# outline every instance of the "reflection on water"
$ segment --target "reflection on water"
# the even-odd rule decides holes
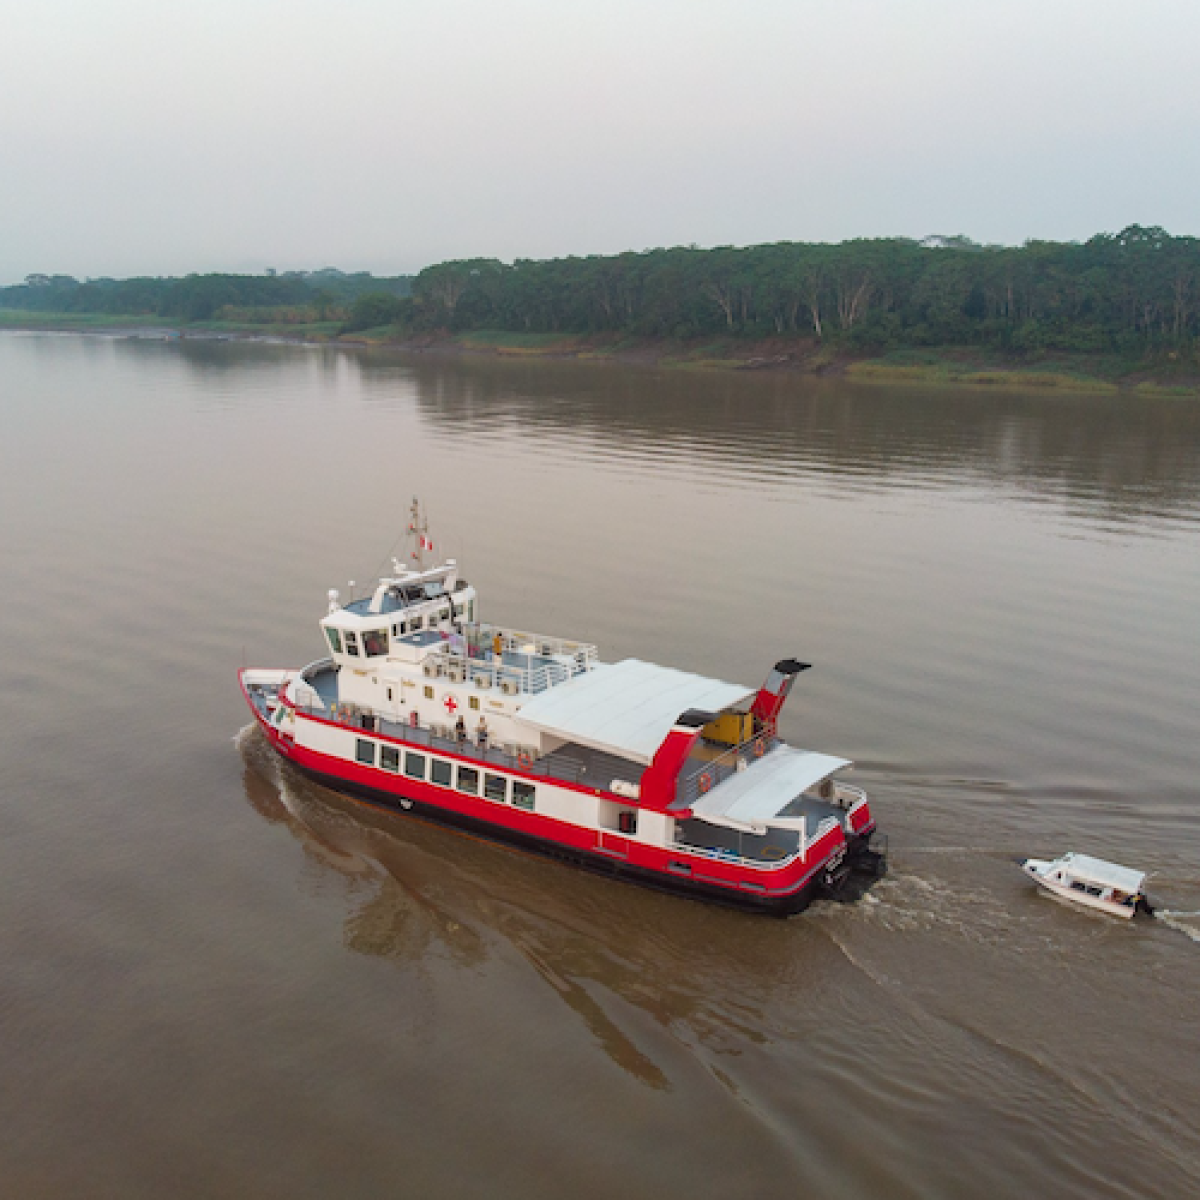
[[[557,453],[594,453],[655,467],[666,457],[698,465],[716,477],[778,479],[807,475],[836,479],[837,486],[881,489],[969,485],[1008,489],[1021,499],[1062,503],[1072,515],[1146,533],[1152,521],[1195,520],[1200,503],[1200,408],[1186,401],[1135,396],[876,386],[776,373],[631,369],[608,363],[525,361],[497,358],[198,339],[158,342],[131,338],[114,340],[117,354],[142,367],[149,361],[184,371],[202,390],[218,380],[236,386],[227,399],[240,406],[274,399],[275,389],[256,389],[255,380],[283,374],[293,379],[295,403],[314,387],[335,387],[358,395],[367,406],[400,409],[415,401],[431,430],[455,441],[522,438]]]
[[[836,477],[838,486],[916,487],[977,481],[993,489],[1000,484],[1027,498],[1058,498],[1080,514],[1104,521],[1195,516],[1200,497],[1200,411],[1194,404],[1137,397],[994,393],[950,388],[916,391],[763,374],[622,371],[609,366],[483,363],[468,358],[450,364],[418,362],[409,369],[418,404],[431,423],[454,437],[490,437],[501,427],[508,435],[559,444],[584,443],[602,454],[635,455],[657,464],[662,455],[678,455],[735,478],[814,474]],[[396,401],[396,368],[366,356],[360,367],[372,401]]]
[[[703,997],[687,990],[687,978],[697,971],[718,991],[731,963],[714,953],[708,940],[673,945],[644,924],[636,906],[649,898],[625,899],[626,885],[596,879],[562,865],[538,862],[510,849],[481,843],[453,829],[431,828],[413,819],[379,812],[316,785],[278,758],[254,727],[247,727],[238,741],[247,765],[245,788],[252,807],[268,821],[285,824],[311,860],[340,873],[351,882],[352,910],[346,918],[345,941],[349,949],[416,970],[432,954],[445,954],[462,968],[480,967],[502,944],[517,951],[543,984],[575,1014],[617,1066],[651,1088],[669,1089],[668,1077],[607,1012],[603,996],[614,996],[673,1037],[718,1042],[735,1033],[759,1036],[732,1013],[715,1020]],[[617,953],[608,934],[615,924],[628,932]],[[755,1020],[749,995],[743,1000],[741,1019]],[[748,981],[751,991],[772,983],[762,978]]]

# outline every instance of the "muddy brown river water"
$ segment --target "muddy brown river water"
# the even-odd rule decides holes
[[[1200,406],[1178,401],[874,387],[742,373],[704,374],[593,364],[438,358],[279,345],[0,334],[0,646],[0,1031],[0,1194],[15,1197],[883,1197],[1200,1196],[1200,730]],[[789,742],[853,758],[891,848],[891,874],[857,905],[820,904],[788,922],[741,915],[619,884],[354,804],[284,769],[251,731],[234,676],[239,665],[298,666],[319,656],[326,589],[369,580],[385,565],[415,492],[426,502],[435,540],[480,590],[483,618],[599,642],[604,658],[639,657],[754,686],[777,657],[812,661],[781,724]],[[1125,924],[1036,895],[1013,860],[1071,848],[1145,869],[1165,919]]]

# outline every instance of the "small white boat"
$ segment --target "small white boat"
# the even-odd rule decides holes
[[[1144,889],[1146,874],[1129,868],[1081,854],[1068,853],[1055,860],[1026,859],[1022,864],[1023,870],[1045,889],[1062,898],[1127,919],[1132,917],[1139,908],[1149,911]]]

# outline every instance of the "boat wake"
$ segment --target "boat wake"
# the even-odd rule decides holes
[[[1155,910],[1154,917],[1165,925],[1182,933],[1193,942],[1200,943],[1200,911],[1188,911],[1166,910],[1160,908]]]

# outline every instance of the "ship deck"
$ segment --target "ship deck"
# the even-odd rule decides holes
[[[795,854],[799,848],[799,831],[773,828],[761,835],[745,832],[713,824],[695,816],[678,821],[677,842],[688,847],[706,850],[718,857],[740,857],[762,862],[776,862]],[[793,801],[781,815],[791,818],[805,817],[807,836],[812,839],[823,822],[831,818],[842,825],[846,810],[818,798],[805,795]]]
[[[300,708],[317,716],[369,732],[375,732],[410,745],[447,752],[479,762],[529,774],[607,789],[615,779],[636,783],[641,773],[641,766],[628,760],[574,743],[568,743],[526,765],[520,762],[517,751],[497,744],[482,750],[470,737],[463,742],[439,732],[439,728],[393,721],[378,715],[335,710],[333,706],[341,704],[336,669],[330,665],[304,671],[304,680],[318,696],[323,707]]]
[[[337,671],[331,665],[305,671],[305,680],[317,694],[326,711],[310,710],[318,716],[389,737],[412,746],[439,750],[488,765],[611,791],[614,780],[636,784],[643,768],[631,760],[570,741],[527,765],[519,762],[517,754],[499,745],[482,749],[469,737],[464,743],[428,727],[396,722],[377,716],[332,711],[339,702]],[[702,851],[716,858],[772,863],[791,857],[801,848],[798,830],[770,829],[762,835],[731,829],[694,816],[679,821],[676,839],[679,846]],[[824,820],[832,819],[842,825],[845,809],[806,793],[793,801],[779,815],[806,818],[807,837],[813,837]]]

